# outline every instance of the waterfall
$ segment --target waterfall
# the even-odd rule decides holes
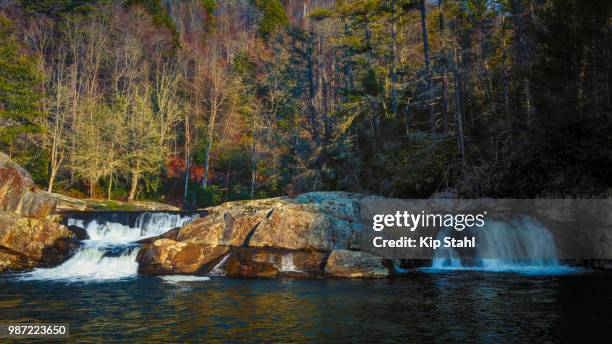
[[[292,253],[288,253],[290,254],[284,255],[282,256],[281,261],[281,267],[280,271],[283,272],[301,272],[294,264],[293,260],[293,256]]]
[[[118,214],[113,212],[101,212],[97,213],[75,214],[67,219],[67,224],[85,228],[90,239],[84,240],[74,256],[59,266],[46,269],[40,268],[24,274],[20,275],[21,279],[87,281],[114,280],[136,276],[138,267],[136,259],[140,245],[133,242],[145,238],[160,235],[173,228],[182,226],[198,218],[199,214],[157,213],[148,212],[116,215]]]
[[[531,218],[521,217],[509,222],[498,220],[488,220],[483,228],[473,230],[468,234],[455,232],[452,228],[444,228],[437,234],[437,239],[443,241],[444,237],[463,236],[474,236],[476,240],[476,247],[472,249],[461,249],[461,251],[451,247],[437,249],[434,255],[430,271],[447,270],[473,270],[507,272],[515,272],[531,274],[554,274],[575,271],[575,269],[562,265],[557,258],[557,252],[553,236],[545,227]]]
[[[135,241],[145,238],[160,235],[173,228],[177,227],[181,227],[193,220],[198,215],[190,216],[185,216],[180,214],[158,213],[141,213],[135,220],[133,224],[128,223],[116,222],[117,219],[94,218],[88,221],[76,218],[69,218],[67,224],[81,227],[86,230],[91,240],[95,240],[107,242],[120,243]]]
[[[228,254],[225,255],[211,270],[209,274],[211,276],[223,276],[225,275],[225,271],[223,270],[223,266],[224,266],[227,260],[230,256],[229,252]]]

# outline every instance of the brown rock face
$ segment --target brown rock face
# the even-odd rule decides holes
[[[355,212],[351,198],[338,201],[334,208],[334,201],[330,200],[320,203],[311,203],[305,199],[297,201],[287,198],[275,198],[242,202],[232,202],[206,209],[210,213],[205,217],[196,221],[182,228],[176,240],[209,245],[221,245],[239,247],[266,247],[291,250],[306,250],[329,251],[335,248],[352,248],[358,244],[359,234],[363,226]],[[342,212],[343,204],[351,210]]]
[[[159,239],[152,243],[145,246],[139,253],[139,272],[156,275],[173,274],[192,274],[196,273],[205,266],[221,256],[227,252],[229,248],[222,246],[210,246],[176,241],[169,239]]]
[[[352,251],[358,249],[364,226],[360,213],[360,202],[368,196],[339,192],[322,192],[302,195],[294,199],[284,197],[260,200],[232,202],[206,209],[208,215],[190,224],[153,239],[141,252],[139,259],[140,271],[155,274],[184,273],[209,274],[214,266],[222,262],[220,270],[228,276],[239,277],[314,276],[367,277],[382,277],[389,273],[381,264],[382,258],[369,254]],[[325,267],[328,256],[332,257],[332,265]]]
[[[188,242],[214,246],[220,245],[240,247],[248,244],[247,240],[259,223],[265,218],[267,213],[272,209],[272,205],[277,203],[276,199],[272,199],[259,202],[230,202],[219,206],[205,209],[210,213],[205,217],[197,220],[181,229],[177,237],[178,241]]]
[[[226,276],[233,277],[277,277],[280,273],[280,269],[275,263],[275,254],[262,251],[256,251],[248,249],[240,249],[231,254],[229,258],[222,267],[225,272]]]
[[[321,275],[324,260],[327,254],[322,252],[306,251],[293,251],[272,249],[248,248],[237,248],[232,250],[228,258],[221,268],[227,276],[234,277],[273,277],[282,276],[309,277]]]
[[[27,171],[18,165],[11,161],[9,157],[4,153],[0,152],[0,203],[3,207],[8,205],[11,200],[19,197],[26,191],[34,188],[34,184],[31,177]]]
[[[0,272],[11,271],[23,271],[30,270],[34,266],[36,266],[36,262],[26,256],[20,254],[2,247],[0,247]]]
[[[160,235],[146,238],[136,241],[136,243],[141,244],[150,244],[160,239],[169,239],[175,241],[179,232],[180,228],[181,227],[176,227]]]
[[[57,202],[53,196],[49,193],[37,190],[31,177],[28,172],[10,160],[6,154],[0,152],[0,210],[14,212],[23,216],[41,219],[44,219],[55,211]]]
[[[63,262],[78,244],[75,235],[64,226],[55,222],[48,220],[56,209],[57,201],[53,194],[37,190],[31,177],[24,169],[10,160],[8,156],[0,152],[0,272],[11,270],[15,271],[28,270],[38,266],[50,266]]]
[[[382,259],[379,257],[368,253],[355,251],[343,250],[333,250],[327,260],[325,268],[325,273],[338,277],[346,277],[353,278],[357,277],[366,278],[374,278],[387,277],[389,274],[389,270],[382,265]]]
[[[67,258],[71,250],[78,245],[74,234],[63,225],[57,223],[31,218],[25,218],[16,214],[3,211],[0,211],[0,272],[7,270],[27,270],[37,266],[48,266],[61,263]]]
[[[76,199],[56,193],[51,193],[51,197],[53,197],[57,205],[55,211],[59,213],[74,211],[84,211],[88,210],[88,206],[86,202],[82,200]]]
[[[281,204],[270,210],[268,214],[259,224],[249,241],[249,246],[254,247],[269,247],[293,250],[331,250],[334,246],[334,241],[332,225],[333,221],[329,215],[317,212],[306,205],[287,203]]]

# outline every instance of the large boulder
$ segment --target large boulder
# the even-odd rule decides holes
[[[208,215],[182,228],[176,240],[209,245],[222,245],[240,247],[266,247],[293,250],[309,250],[330,251],[335,248],[353,248],[359,246],[359,236],[363,226],[356,211],[345,212],[333,207],[334,201],[327,199],[322,203],[307,202],[302,199],[293,199],[283,197],[261,200],[231,202],[215,207],[207,208]],[[346,193],[338,193],[348,198],[338,200],[339,204],[351,203],[350,208],[355,208],[356,199],[349,199]]]
[[[54,221],[52,214],[55,213],[58,201],[54,194],[38,190],[35,185],[29,173],[10,159],[6,154],[0,152],[0,272],[29,270],[35,267],[56,265],[64,261],[78,244],[76,237],[68,228]]]
[[[325,262],[330,253],[359,250],[363,246],[360,242],[366,223],[360,216],[360,202],[370,196],[341,192],[314,192],[294,198],[283,197],[259,200],[231,202],[205,209],[207,216],[157,238],[149,240],[139,256],[140,271],[153,274],[186,273],[210,273],[214,266],[219,265],[216,270],[221,269],[224,275],[240,277],[271,277],[287,275],[310,276],[325,275],[347,277],[373,277],[383,275],[375,263],[369,271],[367,263],[373,255],[366,256],[347,254],[340,265],[347,269],[354,267],[354,272],[325,271]],[[352,257],[358,260],[354,265],[347,261]],[[383,259],[378,257],[378,264]]]
[[[78,244],[75,236],[66,226],[53,222],[32,218],[26,218],[14,213],[0,211],[0,272],[11,270],[17,271],[22,270],[28,270],[38,266],[50,266],[58,264],[64,261]]]
[[[176,274],[192,274],[197,273],[206,266],[227,252],[228,248],[224,246],[212,246],[182,242],[175,241],[170,239],[159,239],[150,244],[145,245],[141,250],[138,257],[139,265],[139,272],[155,275]]]
[[[282,203],[282,199],[267,199],[268,200],[241,202],[243,201],[226,203],[219,206],[205,209],[208,213],[207,216],[196,220],[190,224],[183,227],[177,236],[177,240],[187,242],[213,246],[221,245],[226,246],[233,246],[237,247],[248,246],[248,240],[258,225],[276,205]]]
[[[63,195],[56,193],[51,193],[51,197],[52,196],[56,202],[56,212],[60,213],[85,211],[90,209],[85,201],[73,198]]]
[[[325,269],[325,273],[337,277],[342,277],[353,278],[357,277],[362,278],[374,278],[387,277],[389,274],[389,270],[384,266],[381,258],[377,256],[364,252],[345,250],[333,250],[326,261]]]
[[[288,203],[278,205],[269,211],[267,215],[258,225],[248,243],[252,247],[269,247],[293,250],[323,250],[328,251],[334,248],[333,219],[327,214],[318,212],[312,207],[305,205]]]
[[[0,210],[12,212],[19,214],[26,217],[44,219],[55,212],[57,201],[51,193],[37,190],[31,177],[28,172],[14,162],[5,154],[0,151]]]

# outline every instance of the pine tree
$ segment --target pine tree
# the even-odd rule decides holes
[[[11,20],[0,13],[0,142],[0,146],[8,145],[11,152],[13,141],[18,135],[33,133],[40,131],[36,121],[40,114],[38,107],[40,95],[38,90],[39,78],[36,74],[35,61],[25,52],[16,39],[15,28]]]
[[[283,6],[279,0],[254,0],[253,2],[257,8],[259,8],[263,15],[261,20],[259,24],[259,33],[265,38],[266,38],[279,27],[283,26],[288,24],[288,19]]]

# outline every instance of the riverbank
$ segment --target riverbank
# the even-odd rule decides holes
[[[35,184],[30,174],[20,166],[12,161],[6,154],[0,152],[0,273],[8,271],[27,271],[37,267],[51,267],[62,263],[72,256],[80,245],[79,238],[83,231],[73,233],[72,229],[60,224],[64,213],[77,211],[110,210],[120,209],[133,211],[152,210],[178,211],[178,208],[153,202],[136,202],[127,204],[119,202],[109,202],[90,200],[79,200],[58,194],[42,191]]]
[[[578,209],[566,200],[551,203],[547,200],[463,200],[451,199],[403,200],[346,192],[313,192],[292,197],[230,202],[196,212],[159,211],[156,204],[150,206],[157,211],[102,211],[92,211],[85,201],[53,196],[36,188],[27,172],[4,157],[0,166],[0,176],[4,181],[0,202],[0,271],[26,271],[38,268],[50,268],[63,263],[74,268],[40,272],[44,276],[56,278],[82,278],[104,276],[119,278],[138,273],[153,275],[222,275],[230,277],[282,277],[286,276],[313,277],[381,278],[403,274],[416,266],[419,260],[429,260],[434,268],[508,271],[526,269],[530,271],[556,270],[562,265],[560,259],[589,267],[607,269],[612,248],[609,240],[598,239],[610,234],[609,200],[579,202]],[[482,206],[502,208],[510,214],[487,219],[487,227],[474,233],[483,244],[466,251],[464,245],[436,250],[428,245],[397,253],[372,244],[381,232],[372,231],[372,219],[381,214],[394,214],[400,209],[425,214],[425,209],[433,209],[437,212],[472,212]],[[449,228],[434,228],[427,236],[433,243],[442,233],[447,239],[464,232],[449,232]],[[108,271],[118,264],[126,264],[118,276]],[[552,218],[552,222],[541,222],[529,216]],[[587,218],[586,226],[575,221]],[[420,235],[418,231],[410,231],[403,234]],[[394,232],[392,227],[381,233]],[[591,216],[603,212],[604,216]]]

